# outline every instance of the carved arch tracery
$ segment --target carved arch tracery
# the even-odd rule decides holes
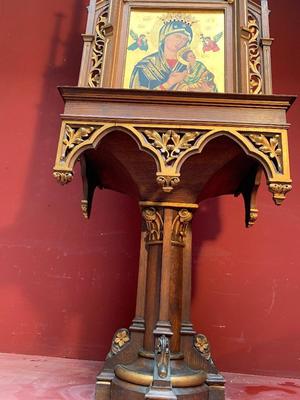
[[[231,127],[210,127],[206,126],[194,127],[173,128],[169,126],[161,126],[108,123],[98,123],[92,124],[65,121],[62,126],[60,145],[54,170],[55,177],[62,184],[68,183],[71,179],[73,168],[76,161],[83,152],[91,148],[95,149],[103,138],[110,133],[117,130],[129,135],[134,139],[140,149],[152,156],[156,163],[157,171],[157,181],[165,192],[171,192],[180,182],[180,170],[185,161],[193,155],[200,154],[210,141],[222,136],[226,136],[238,144],[248,156],[255,158],[264,168],[272,192],[275,198],[280,192],[280,199],[290,189],[285,186],[290,184],[285,178],[289,173],[283,169],[286,167],[281,150],[282,142],[286,135],[286,130],[266,128],[258,129]],[[281,185],[285,185],[284,190],[281,190]]]

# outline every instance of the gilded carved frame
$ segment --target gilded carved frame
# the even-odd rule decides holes
[[[226,31],[226,83],[225,92],[234,92],[258,94],[263,93],[272,94],[270,48],[272,41],[269,36],[268,16],[269,12],[266,0],[262,0],[262,7],[252,0],[212,0],[208,3],[204,0],[174,1],[158,0],[154,2],[146,0],[91,0],[86,34],[83,35],[84,47],[80,77],[78,86],[101,87],[109,87],[118,88],[122,87],[122,77],[124,65],[124,54],[128,32],[129,14],[131,9],[167,9],[188,10],[224,10]]]

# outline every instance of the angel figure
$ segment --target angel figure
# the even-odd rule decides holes
[[[138,35],[132,30],[130,30],[130,34],[131,38],[135,41],[128,47],[128,50],[134,51],[138,49],[142,50],[143,51],[147,51],[149,47],[148,44],[147,38],[145,34]]]
[[[215,52],[220,51],[220,49],[217,43],[219,42],[223,35],[223,32],[220,32],[211,39],[211,37],[209,36],[205,37],[202,33],[200,36],[203,46],[203,52],[205,53],[211,51]]]

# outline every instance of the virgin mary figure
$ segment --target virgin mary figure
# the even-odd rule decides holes
[[[190,44],[193,38],[193,32],[190,24],[181,20],[172,20],[164,23],[159,33],[159,48],[157,52],[147,56],[137,63],[134,68],[131,77],[129,88],[140,89],[165,90],[173,90],[188,75],[187,66],[183,64],[179,61],[177,56],[179,51]]]

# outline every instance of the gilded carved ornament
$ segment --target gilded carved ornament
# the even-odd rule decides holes
[[[64,185],[72,181],[73,177],[73,173],[69,171],[54,171],[53,174],[54,177],[57,181],[59,183],[63,185]]]
[[[249,46],[249,73],[250,87],[249,89],[251,94],[262,94],[262,85],[261,62],[261,51],[259,43],[259,33],[260,35],[258,23],[256,19],[253,15],[249,15],[248,24],[248,29],[250,33]]]
[[[211,360],[211,356],[210,347],[209,343],[205,335],[201,334],[198,334],[194,336],[194,347],[204,356],[206,360],[210,361]]]
[[[273,198],[276,205],[281,205],[285,199],[288,192],[292,190],[292,186],[291,184],[279,183],[275,183],[271,182],[270,184],[269,182],[269,191],[273,194]]]
[[[81,200],[81,208],[83,215],[85,219],[89,219],[89,215],[88,210],[89,207],[88,200]]]
[[[192,220],[193,216],[191,212],[189,210],[185,209],[181,209],[177,214],[173,222],[172,229],[172,241],[180,244],[184,244],[187,231],[189,224]]]
[[[126,344],[130,342],[130,334],[128,329],[119,329],[114,336],[112,343],[112,346],[109,354],[108,357],[111,357],[119,353],[123,348]]]
[[[95,131],[95,127],[71,127],[68,123],[65,127],[65,131],[63,141],[63,145],[64,145],[61,157],[61,160],[64,160],[73,148],[78,145],[82,143]]]
[[[99,87],[101,82],[104,53],[106,38],[106,34],[105,32],[108,20],[108,11],[109,3],[108,1],[100,14],[96,25],[96,29],[95,38],[92,50],[92,64],[89,75],[88,79],[88,83],[90,87]]]
[[[289,184],[288,163],[284,162],[282,148],[283,135],[287,132],[283,129],[260,129],[224,127],[213,127],[201,126],[194,129],[185,128],[181,129],[149,126],[137,126],[128,124],[96,123],[92,125],[67,122],[63,125],[62,137],[58,152],[57,160],[54,170],[54,176],[62,185],[71,181],[73,176],[72,170],[74,163],[84,149],[95,148],[104,136],[115,127],[120,128],[135,138],[141,149],[146,151],[156,159],[157,169],[156,180],[164,192],[169,193],[180,183],[180,167],[190,155],[201,153],[206,144],[213,139],[223,135],[230,137],[238,143],[249,156],[255,156],[264,167],[268,178],[269,183]],[[271,189],[277,204],[282,201],[289,190],[289,186],[279,190],[276,185],[276,193]]]
[[[249,137],[256,147],[265,154],[267,154],[271,160],[275,160],[275,161],[277,165],[277,170],[282,173],[282,151],[280,143],[280,137],[279,135],[275,135],[271,137],[268,137],[262,134],[250,134]]]
[[[169,193],[180,183],[180,179],[179,176],[160,175],[161,174],[159,174],[156,179],[157,183],[161,186],[163,191],[167,193]]]
[[[154,147],[160,151],[164,160],[166,165],[172,165],[177,158],[184,152],[189,149],[195,144],[201,133],[197,131],[177,131],[170,129],[164,131],[160,131],[153,129],[146,129],[143,133]]]
[[[250,214],[248,224],[249,227],[253,226],[256,222],[258,218],[259,212],[259,210],[254,208],[251,208],[250,210]]]
[[[161,241],[163,237],[163,221],[162,217],[158,211],[153,207],[148,207],[150,208],[146,208],[142,211],[142,215],[145,221],[147,229],[147,239],[146,237],[147,242],[154,242]]]

